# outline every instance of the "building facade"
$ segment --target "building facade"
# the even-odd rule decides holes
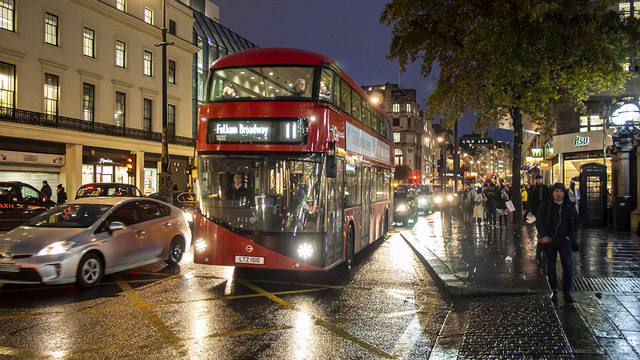
[[[134,183],[146,194],[157,191],[156,178],[160,161],[162,121],[162,73],[161,48],[155,45],[161,42],[162,13],[161,2],[150,0],[141,1],[111,0],[40,0],[20,1],[1,1],[0,22],[0,124],[3,129],[0,140],[0,179],[24,181],[38,187],[47,179],[51,185],[64,184],[71,198],[81,184],[92,182],[115,182]],[[189,157],[193,156],[192,119],[192,104],[190,96],[192,87],[192,59],[198,48],[193,45],[193,17],[191,9],[178,1],[168,1],[166,7],[167,37],[171,45],[167,47],[168,71],[168,139],[173,183],[183,190],[187,186]],[[126,159],[133,159],[134,171],[127,171]]]
[[[510,183],[512,176],[512,170],[513,150],[508,142],[497,141],[493,138],[476,134],[468,134],[462,136],[459,141],[460,153],[460,157],[464,172],[464,176],[468,184],[478,184],[489,181],[496,183],[502,181]]]
[[[395,167],[402,166],[410,167],[410,177],[413,182],[424,183],[430,183],[433,165],[431,158],[432,148],[431,127],[416,101],[416,91],[412,89],[404,89],[396,84],[387,83],[383,85],[365,85],[361,87],[392,119],[395,153]]]

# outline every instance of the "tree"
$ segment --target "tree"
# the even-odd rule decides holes
[[[403,165],[398,165],[395,167],[394,176],[395,180],[402,181],[408,181],[412,170],[409,166]]]
[[[527,115],[541,129],[550,134],[554,119],[553,110],[559,106],[568,106],[580,110],[584,108],[583,102],[591,95],[602,92],[619,93],[631,75],[622,65],[638,55],[640,32],[637,18],[624,16],[617,9],[618,1],[595,0],[390,0],[381,15],[381,21],[392,27],[393,37],[388,58],[398,60],[403,71],[408,62],[420,62],[423,76],[438,76],[436,88],[427,100],[427,114],[433,118],[440,117],[442,123],[449,127],[460,119],[469,108],[477,115],[476,128],[481,133],[489,127],[496,127],[506,118],[514,122],[514,154],[512,168],[513,183],[512,198],[517,210],[513,220],[522,223],[521,200],[519,192],[522,142],[522,114]]]

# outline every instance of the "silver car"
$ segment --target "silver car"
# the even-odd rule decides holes
[[[0,237],[0,284],[4,282],[28,284],[42,283],[47,284],[75,283],[82,288],[94,286],[104,275],[160,261],[175,264],[179,263],[185,250],[189,248],[191,241],[191,232],[182,210],[166,203],[151,199],[131,198],[91,197],[75,200],[54,208],[34,218],[25,224]]]

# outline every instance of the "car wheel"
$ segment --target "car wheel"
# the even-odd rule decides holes
[[[348,232],[347,230],[346,247],[345,251],[346,253],[346,263],[348,268],[350,269],[352,265],[353,261],[354,253],[354,230],[352,225],[349,225]]]
[[[94,253],[86,253],[82,258],[79,263],[77,271],[77,285],[82,288],[89,288],[95,286],[100,280],[102,276],[104,271],[102,261],[98,255]]]
[[[169,255],[167,261],[169,265],[177,265],[181,260],[185,250],[184,247],[184,241],[179,238],[174,238],[171,243],[169,249]]]

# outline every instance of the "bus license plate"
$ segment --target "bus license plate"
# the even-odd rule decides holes
[[[241,256],[240,256],[235,256],[235,262],[237,263],[252,264],[257,264],[261,265],[264,264],[264,257]]]
[[[7,272],[19,272],[20,270],[20,266],[16,264],[8,263],[0,263],[0,271]]]

